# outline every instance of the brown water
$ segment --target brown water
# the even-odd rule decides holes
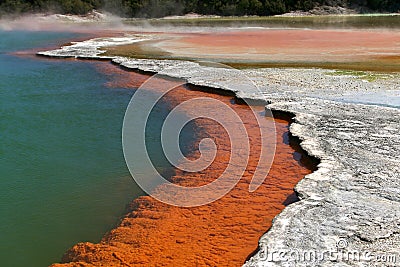
[[[359,70],[389,72],[400,71],[399,49],[400,35],[399,29],[343,29],[339,28],[331,29],[234,29],[223,28],[210,29],[205,28],[200,32],[168,32],[148,33],[159,39],[151,41],[124,46],[108,48],[110,54],[140,58],[182,59],[187,60],[210,60],[224,63],[236,67],[317,67],[321,68]],[[400,20],[400,15],[395,17]]]

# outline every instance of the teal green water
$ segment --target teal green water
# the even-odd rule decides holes
[[[104,233],[111,229],[123,213],[127,203],[142,193],[133,182],[125,165],[121,144],[121,129],[124,112],[133,92],[122,88],[107,88],[105,84],[108,78],[97,71],[91,62],[54,60],[12,56],[9,52],[60,43],[77,36],[71,33],[0,31],[0,180],[0,266],[43,266],[59,261],[64,252],[75,243],[83,241],[99,241]]]

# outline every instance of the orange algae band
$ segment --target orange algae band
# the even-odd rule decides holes
[[[259,239],[271,225],[273,218],[289,203],[293,200],[293,189],[297,182],[312,171],[293,158],[295,151],[285,140],[288,133],[288,120],[275,118],[276,136],[276,149],[274,161],[268,175],[260,187],[255,192],[249,192],[249,185],[258,164],[261,148],[259,121],[266,123],[270,119],[262,116],[263,107],[259,107],[259,112],[255,115],[248,106],[236,104],[231,97],[195,90],[190,90],[180,85],[164,96],[171,107],[195,97],[213,98],[226,104],[241,117],[250,139],[250,153],[247,167],[238,183],[230,192],[220,199],[206,205],[191,208],[173,206],[162,203],[149,196],[140,197],[131,203],[129,213],[125,215],[119,226],[106,235],[99,244],[85,243],[77,244],[66,253],[61,261],[65,264],[56,264],[52,266],[75,266],[73,262],[78,262],[84,266],[228,266],[241,266],[249,255],[257,248]],[[210,183],[226,169],[231,153],[231,145],[225,129],[214,121],[204,118],[199,118],[194,121],[198,139],[192,141],[188,158],[193,160],[199,157],[198,145],[202,138],[212,138],[218,149],[214,161],[207,169],[197,172],[186,172],[176,169],[170,179],[174,183],[184,186],[197,186]],[[125,71],[116,66],[104,63],[96,65],[104,72],[119,78],[108,85],[129,88],[136,88],[147,79],[148,75]],[[193,107],[187,113],[195,112],[197,108]],[[162,191],[162,184],[158,189]],[[256,116],[260,116],[258,122]]]

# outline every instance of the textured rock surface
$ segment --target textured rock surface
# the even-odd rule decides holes
[[[399,125],[400,111],[397,109],[337,103],[324,100],[307,99],[293,102],[271,104],[271,108],[297,113],[296,123],[291,125],[291,133],[303,139],[302,146],[311,154],[321,159],[318,171],[305,177],[295,188],[302,201],[290,206],[276,218],[270,231],[261,239],[261,243],[268,244],[269,251],[291,250],[304,251],[316,251],[319,256],[325,251],[336,251],[338,245],[345,239],[345,251],[369,252],[379,255],[389,254],[399,256],[400,248],[400,235],[399,172],[400,160],[398,154],[400,148]],[[273,263],[258,260],[260,255],[256,255],[246,266],[269,266]],[[375,261],[372,256],[360,261],[352,260],[343,263],[351,266]],[[338,263],[325,258],[324,266]],[[309,265],[311,261],[299,262],[295,266]],[[281,261],[274,263],[280,266]]]
[[[260,90],[241,88],[240,79],[236,78],[235,71],[204,66],[191,62],[174,61],[140,60],[121,58],[114,58],[115,62],[126,67],[182,78],[193,84],[235,91],[239,98],[266,98],[270,103],[269,108],[295,114],[295,123],[291,124],[290,132],[302,140],[301,146],[310,154],[322,160],[317,171],[305,177],[295,188],[301,200],[289,206],[275,218],[272,228],[260,239],[260,245],[263,249],[249,260],[244,266],[307,266],[311,265],[336,266],[364,266],[368,263],[378,264],[380,255],[397,256],[397,263],[400,259],[400,125],[399,92],[397,86],[400,80],[397,75],[369,81],[350,75],[333,75],[327,71],[315,69],[306,70],[282,69],[247,70],[246,74],[259,86]],[[265,260],[266,248],[270,252],[314,252],[319,259],[296,259],[296,257],[282,257],[289,254],[276,254],[274,259],[269,258],[271,254]],[[322,252],[358,252],[361,260],[341,258],[337,256],[323,257]]]
[[[151,39],[152,37],[141,34],[136,34],[134,35],[127,35],[123,37],[116,37],[96,38],[85,41],[72,43],[71,45],[67,45],[55,50],[43,52],[38,52],[38,55],[50,56],[55,57],[65,57],[86,58],[109,59],[113,57],[101,56],[105,51],[100,49],[105,47],[118,45],[131,44],[137,42],[146,41]]]
[[[62,260],[65,264],[55,266],[73,266],[78,263],[85,266],[240,266],[257,247],[258,238],[271,226],[272,220],[285,206],[296,200],[293,189],[299,180],[312,171],[300,163],[307,163],[300,150],[293,150],[288,141],[288,121],[275,119],[276,136],[272,128],[272,120],[263,116],[263,106],[257,106],[254,114],[247,105],[239,105],[232,101],[232,96],[225,96],[178,87],[163,97],[171,107],[199,97],[217,100],[219,104],[213,105],[212,113],[225,114],[219,103],[231,107],[241,119],[240,123],[230,116],[224,116],[224,122],[233,127],[229,133],[215,121],[202,118],[196,119],[194,127],[196,135],[190,143],[188,158],[197,160],[200,155],[198,148],[200,140],[211,137],[218,148],[216,156],[209,167],[194,173],[176,170],[170,179],[177,184],[184,186],[199,186],[210,183],[225,172],[228,166],[232,169],[231,173],[241,174],[239,183],[221,199],[205,205],[190,208],[170,206],[148,196],[138,198],[132,201],[128,212],[117,227],[104,236],[99,244],[79,243],[66,252]],[[249,192],[248,188],[256,168],[268,172],[269,164],[258,165],[262,146],[260,128],[267,129],[263,139],[276,143],[275,158],[267,177],[255,192]],[[110,64],[95,64],[106,74],[119,79],[108,85],[120,88],[136,88],[150,76],[133,72],[128,72]],[[248,155],[242,152],[236,156],[246,160],[248,164],[232,164],[231,156],[234,152],[229,141],[241,126],[245,126],[251,142]],[[190,105],[184,109],[184,114],[195,117],[202,109],[210,110],[209,103],[202,101]],[[154,92],[168,85],[166,79],[158,79],[147,91]],[[168,188],[161,184],[154,190],[160,194],[168,192]],[[176,197],[183,199],[189,196],[177,193]]]

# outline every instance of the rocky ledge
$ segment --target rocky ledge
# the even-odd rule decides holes
[[[295,188],[300,200],[290,205],[274,219],[272,227],[259,240],[259,249],[243,266],[370,266],[393,266],[400,261],[400,126],[399,91],[397,87],[400,79],[397,74],[380,75],[369,73],[347,73],[317,69],[262,69],[246,70],[242,72],[259,87],[258,91],[244,86],[243,80],[237,74],[237,70],[215,67],[205,64],[181,61],[132,59],[117,57],[112,59],[115,63],[127,68],[153,72],[168,76],[182,78],[195,85],[234,91],[239,98],[250,99],[266,99],[268,103],[267,108],[294,114],[294,120],[290,127],[291,133],[302,140],[301,145],[308,153],[321,160],[317,171],[305,177]],[[73,54],[60,50],[56,52],[43,52],[41,55],[81,57],[76,50]],[[87,58],[88,54],[84,52],[83,57]],[[95,51],[93,57],[100,55]]]

